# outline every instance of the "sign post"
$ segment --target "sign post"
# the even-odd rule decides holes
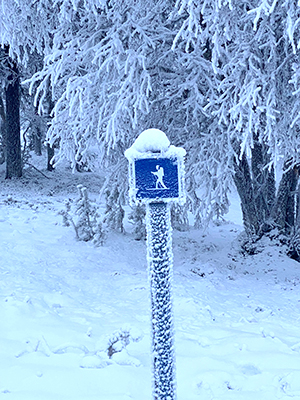
[[[148,270],[150,284],[151,302],[152,346],[153,388],[153,400],[176,400],[175,370],[175,358],[173,324],[172,295],[171,289],[173,266],[172,241],[172,233],[170,217],[170,203],[175,202],[183,204],[185,200],[184,185],[184,160],[185,150],[171,145],[164,132],[154,129],[150,129],[142,132],[131,148],[124,152],[129,161],[130,191],[130,198],[131,204],[146,203],[147,244]]]

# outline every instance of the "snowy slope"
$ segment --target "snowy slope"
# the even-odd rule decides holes
[[[150,325],[149,294],[146,259],[146,243],[133,240],[128,225],[126,235],[112,234],[103,247],[96,248],[88,243],[76,241],[73,229],[64,227],[58,211],[62,209],[64,199],[76,197],[76,185],[81,182],[87,187],[91,197],[97,198],[102,179],[91,174],[72,174],[65,170],[53,172],[47,180],[36,171],[28,169],[21,180],[4,181],[4,172],[0,169],[0,241],[1,245],[0,262],[0,398],[11,400],[145,400],[151,398]],[[205,232],[192,229],[188,232],[173,232],[174,260],[174,278],[173,282],[178,398],[183,400],[234,399],[250,400],[300,399],[300,264],[287,258],[275,241],[267,238],[257,254],[246,257],[241,253],[238,238],[242,230],[236,199],[225,223],[212,226]]]

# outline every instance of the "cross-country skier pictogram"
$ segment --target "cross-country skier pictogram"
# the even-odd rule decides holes
[[[158,165],[156,165],[156,167],[157,171],[153,172],[152,170],[151,173],[156,176],[157,180],[156,181],[156,189],[159,189],[159,183],[163,189],[168,189],[164,183],[163,181],[164,173],[164,169]]]

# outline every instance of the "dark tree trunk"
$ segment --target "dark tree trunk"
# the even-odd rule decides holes
[[[4,122],[6,118],[5,115],[5,107],[4,105],[2,96],[0,96],[0,116],[2,121]]]
[[[8,83],[5,91],[6,103],[6,179],[22,176],[22,163],[21,150],[20,127],[20,98],[19,87],[20,85],[18,67],[16,62],[9,60],[11,72],[8,78]]]
[[[274,228],[276,228],[288,238],[297,233],[300,238],[300,231],[299,200],[296,192],[299,176],[298,167],[290,168],[290,162],[286,163],[279,187],[276,194],[275,178],[273,169],[268,170],[266,167],[269,161],[266,149],[257,142],[252,150],[252,157],[250,165],[244,153],[239,162],[234,158],[234,180],[241,202],[244,226],[246,232],[251,241],[257,240],[264,234]],[[297,242],[297,248],[300,252],[300,241],[298,237]],[[296,252],[294,244],[293,251],[300,258],[300,253]]]
[[[35,107],[34,130],[33,139],[33,147],[34,151],[37,156],[41,156],[42,154],[42,136],[41,121],[41,117],[38,113],[38,109],[39,108]]]
[[[42,139],[41,130],[39,126],[36,126],[34,136],[34,151],[37,156],[41,156],[42,154]]]
[[[260,230],[260,225],[261,223],[258,217],[253,187],[252,182],[251,174],[248,162],[245,154],[243,154],[242,158],[239,162],[234,158],[234,180],[241,202],[241,206],[243,217],[244,226],[247,234],[251,237],[258,237]]]
[[[0,164],[2,164],[5,162],[6,156],[6,134],[5,119],[6,121],[5,112],[5,108],[2,96],[0,96]]]
[[[297,168],[292,168],[284,172],[279,186],[274,207],[272,211],[271,217],[274,222],[274,226],[286,234],[292,233],[293,229],[296,224],[295,205],[295,192],[297,187],[298,179],[298,172]]]
[[[257,138],[254,138],[254,145],[252,151],[251,165],[253,192],[257,215],[256,217],[260,223],[260,230],[259,234],[262,234],[270,229],[270,214],[274,204],[276,193],[276,187],[274,170],[273,166],[271,169],[266,168],[270,160],[266,146],[259,142]]]
[[[300,204],[300,188],[298,184],[294,198],[295,203],[294,205],[295,209],[294,216],[295,220],[294,231],[292,235],[291,234],[291,239],[289,245],[289,250],[288,252],[289,256],[299,262],[300,262],[300,214],[299,210]]]
[[[6,159],[6,141],[5,136],[6,138],[5,130],[6,130],[5,126],[5,122],[1,121],[0,122],[0,165],[4,164]]]

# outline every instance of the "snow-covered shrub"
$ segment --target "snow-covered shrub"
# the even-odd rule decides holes
[[[107,232],[104,224],[100,221],[96,224],[96,225],[93,231],[94,231],[94,235],[92,239],[92,242],[96,247],[101,246],[103,245],[105,241],[107,236]]]
[[[132,329],[129,327],[124,327],[119,330],[113,333],[108,339],[106,351],[110,359],[115,353],[121,352],[124,349],[132,342],[137,342],[141,340],[142,336],[140,332],[136,332]]]
[[[124,233],[123,221],[125,213],[121,203],[120,194],[118,187],[115,184],[112,189],[106,189],[105,193],[106,199],[106,208],[105,213],[104,222],[109,229],[116,230]]]
[[[76,226],[77,228],[77,233],[79,238],[84,241],[88,241],[92,239],[94,235],[93,228],[96,222],[97,212],[95,207],[91,203],[88,198],[87,190],[82,184],[77,186],[79,193],[79,198],[77,199],[75,212],[78,217]]]
[[[83,241],[92,241],[96,246],[103,245],[106,235],[105,225],[103,224],[97,211],[97,207],[89,200],[87,190],[82,184],[77,186],[79,194],[79,196],[74,205],[71,200],[66,201],[65,204],[66,209],[59,212],[63,219],[63,223],[66,227],[72,225],[75,231],[77,239]]]
[[[187,231],[189,228],[189,224],[187,210],[186,206],[182,206],[175,204],[171,206],[171,223],[173,228],[179,231]]]
[[[69,214],[69,213],[71,209],[71,199],[65,201],[65,210],[61,210],[59,213],[59,215],[61,215],[63,219],[63,225],[67,227],[69,227],[71,223],[74,224],[73,220]],[[74,225],[75,232],[77,237],[77,232]]]
[[[139,205],[132,207],[131,213],[130,213],[128,218],[129,222],[133,224],[134,226],[133,232],[135,240],[141,240],[146,239],[146,226],[145,224],[146,210],[144,205]]]

